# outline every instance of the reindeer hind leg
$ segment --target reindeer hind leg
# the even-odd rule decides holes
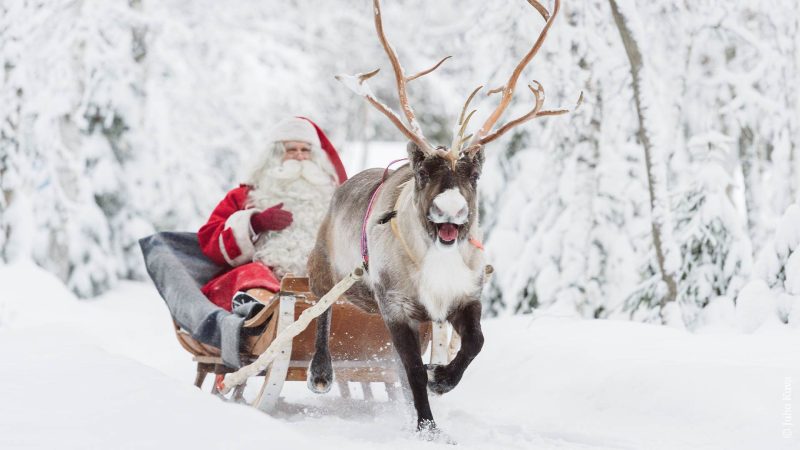
[[[333,371],[330,352],[328,346],[330,325],[331,309],[330,306],[324,313],[317,318],[317,330],[315,348],[315,352],[308,371],[308,376],[307,383],[310,390],[316,393],[327,393],[331,388],[333,380]]]
[[[317,327],[315,345],[315,352],[308,370],[307,385],[312,392],[319,393],[326,393],[330,390],[333,383],[333,371],[329,346],[330,324],[332,312],[330,307],[323,313],[316,318]],[[334,286],[334,282],[324,241],[318,240],[315,248],[309,257],[308,263],[310,288],[314,295],[320,298]]]

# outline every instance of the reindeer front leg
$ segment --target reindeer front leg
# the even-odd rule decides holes
[[[461,347],[453,360],[448,365],[428,365],[428,388],[433,392],[440,395],[453,389],[460,381],[467,367],[480,351],[483,345],[484,339],[481,329],[480,320],[482,307],[480,301],[474,300],[463,305],[447,318],[461,338]]]
[[[418,416],[417,421],[417,431],[432,430],[436,428],[430,407],[426,389],[427,379],[426,370],[421,357],[418,333],[418,329],[412,327],[410,323],[403,321],[393,321],[388,318],[384,317],[391,335],[394,346],[403,364],[412,394],[415,408]]]

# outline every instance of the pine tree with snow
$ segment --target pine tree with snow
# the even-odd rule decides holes
[[[750,241],[741,219],[742,215],[735,205],[735,184],[733,173],[737,156],[731,153],[732,139],[717,133],[708,133],[694,138],[688,142],[694,161],[688,179],[693,180],[677,194],[674,203],[675,236],[681,252],[681,266],[677,272],[678,292],[677,300],[681,308],[684,323],[692,329],[700,324],[701,310],[713,302],[732,302],[749,277],[752,269],[752,253]]]
[[[767,242],[758,255],[754,270],[755,277],[742,289],[736,300],[736,316],[739,326],[746,331],[753,331],[768,322],[788,324],[794,327],[800,327],[800,205],[794,204],[789,206],[776,225],[774,236]]]

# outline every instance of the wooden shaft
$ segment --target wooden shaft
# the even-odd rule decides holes
[[[449,362],[448,353],[448,325],[444,322],[434,322],[433,324],[431,346],[431,364],[445,365]]]

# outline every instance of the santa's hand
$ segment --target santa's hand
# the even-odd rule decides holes
[[[293,219],[292,213],[283,209],[283,203],[279,203],[259,213],[253,214],[251,217],[251,224],[253,231],[257,234],[267,231],[277,231],[282,230],[289,226],[292,223]]]

